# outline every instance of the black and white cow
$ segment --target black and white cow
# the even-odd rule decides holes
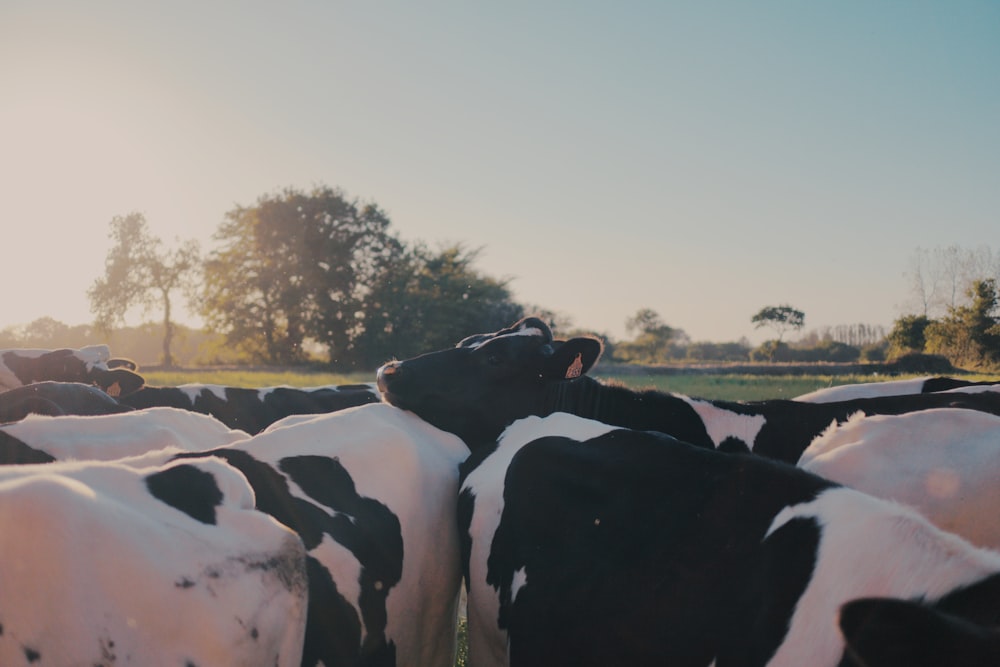
[[[248,439],[249,435],[242,431],[230,429],[213,417],[185,410],[165,407],[94,416],[62,416],[58,417],[31,415],[20,421],[0,425],[0,464],[37,463],[58,460],[98,460],[107,461],[141,455],[151,451],[172,448],[187,451],[202,451]]]
[[[1000,385],[992,381],[974,381],[942,376],[926,376],[917,378],[866,383],[847,384],[824,388],[795,397],[796,401],[820,403],[884,396],[893,396],[946,391],[1000,391]]]
[[[993,665],[1000,655],[1000,553],[976,547],[935,527],[915,511],[833,483],[788,464],[757,456],[724,453],[684,443],[663,434],[622,429],[563,413],[520,419],[505,430],[495,449],[478,452],[460,490],[459,521],[468,594],[469,660],[478,667],[649,665],[809,667],[844,667]],[[838,628],[838,612],[848,603],[841,621],[850,649]]]
[[[939,527],[959,535],[977,545],[1000,550],[1000,416],[973,410],[941,408],[898,415],[855,416],[843,424],[832,426],[809,445],[798,462],[799,467],[847,486],[914,507]]]
[[[285,386],[258,388],[231,387],[209,384],[187,384],[176,387],[162,387],[148,386],[121,399],[123,403],[139,409],[160,406],[181,408],[211,415],[231,428],[245,431],[253,435],[258,433],[277,420],[291,415],[308,414],[321,414],[380,401],[380,396],[374,386],[365,384],[328,386],[311,388],[297,388]]]
[[[380,402],[334,412],[261,434],[229,446],[204,452],[176,455],[183,460],[209,455],[220,457],[244,474],[254,489],[257,507],[299,534],[308,551],[309,606],[302,665],[450,667],[454,662],[460,574],[458,536],[455,521],[458,491],[458,466],[469,454],[459,438],[439,430],[411,414]]]
[[[497,333],[469,336],[455,347],[384,365],[378,372],[377,381],[385,402],[414,412],[437,427],[459,435],[473,450],[492,445],[503,428],[519,417],[566,412],[629,428],[660,431],[690,443],[730,451],[748,451],[794,463],[812,440],[832,423],[844,422],[853,414],[897,414],[939,407],[960,407],[1000,414],[1000,394],[989,392],[978,394],[939,393],[883,397],[821,404],[782,400],[739,402],[700,399],[653,390],[638,391],[622,386],[604,384],[585,375],[603,351],[599,340],[587,336],[555,341],[547,324],[536,318],[526,318]]]
[[[127,359],[110,359],[110,348],[106,345],[92,345],[77,349],[65,349],[53,350],[24,348],[0,350],[0,389],[10,389],[41,381],[76,382],[96,385],[114,397],[126,395],[141,388],[144,383],[142,376],[135,372],[135,364]]]
[[[215,457],[139,469],[110,462],[77,462],[0,468],[0,663],[6,667],[31,667],[67,665],[249,665],[291,667],[300,664],[308,598],[305,549],[297,535],[254,507],[254,492],[243,475]]]
[[[122,413],[132,411],[132,407],[124,405],[101,389],[92,385],[76,382],[41,381],[0,392],[0,423],[12,422],[25,418],[28,414],[55,415],[101,415]]]

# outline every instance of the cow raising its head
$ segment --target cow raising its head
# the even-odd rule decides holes
[[[548,386],[581,377],[597,362],[602,350],[601,341],[589,337],[555,340],[549,327],[540,319],[529,316],[510,327],[491,334],[478,334],[464,339],[455,347],[384,365],[378,372],[378,386],[386,402],[403,409],[411,410],[433,425],[460,436],[470,446],[493,441],[510,422],[520,417],[539,413]]]

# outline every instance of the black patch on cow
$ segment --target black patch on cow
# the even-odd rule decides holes
[[[60,415],[102,415],[133,411],[132,407],[120,403],[100,389],[91,385],[74,382],[64,382],[46,381],[15,388],[0,393],[0,421],[16,421],[24,418],[27,414]]]
[[[746,443],[740,439],[732,436],[728,436],[720,442],[717,449],[721,452],[736,453],[748,454],[750,451]]]
[[[353,480],[336,458],[317,456],[288,457],[279,461],[279,467],[309,496],[309,500],[294,496],[285,477],[269,465],[238,449],[223,448],[203,453],[186,453],[174,458],[194,458],[209,455],[222,457],[246,476],[256,494],[256,506],[296,532],[309,551],[315,549],[326,535],[351,551],[362,567],[360,605],[367,635],[362,645],[361,622],[354,608],[339,592],[331,575],[314,556],[307,555],[309,597],[302,665],[352,665],[395,665],[395,645],[385,640],[386,617],[385,602],[388,592],[399,580],[402,570],[402,536],[398,519],[379,501],[358,495]]]
[[[512,665],[708,664],[723,649],[740,655],[773,653],[774,637],[784,636],[792,609],[814,564],[816,539],[814,527],[796,525],[763,540],[773,517],[785,506],[814,499],[820,491],[835,485],[790,466],[749,455],[723,454],[650,433],[615,431],[582,443],[554,436],[526,444],[513,458],[505,476],[504,508],[487,563],[487,582],[498,589],[501,602],[499,626],[508,629]],[[748,634],[745,642],[724,639],[737,623],[745,623],[762,609],[776,625],[768,628],[763,639]],[[527,583],[513,596],[512,580],[522,569]]]
[[[75,351],[68,349],[58,349],[35,356],[23,356],[16,351],[8,351],[3,354],[3,362],[24,385],[42,381],[87,382],[87,367],[84,361],[75,355]]]
[[[46,452],[33,448],[20,440],[0,430],[0,464],[6,465],[17,464],[25,464],[48,463],[57,460]]]
[[[302,414],[323,414],[370,403],[379,402],[379,395],[366,385],[349,385],[344,388],[329,388],[303,389],[287,387],[277,387],[262,393],[258,389],[238,387],[223,387],[221,396],[214,390],[206,387],[195,393],[193,399],[187,391],[173,387],[145,387],[123,398],[122,402],[137,408],[147,408],[157,406],[181,408],[212,416],[232,429],[239,429],[255,435],[280,419],[288,416]]]
[[[787,522],[766,538],[752,560],[745,563],[746,586],[742,598],[732,604],[741,614],[729,631],[729,639],[720,650],[717,658],[718,664],[728,664],[730,660],[748,666],[765,665],[772,658],[787,634],[798,601],[808,585],[814,573],[821,534],[821,529],[813,518],[795,518]]]
[[[166,470],[146,476],[146,486],[154,497],[203,523],[212,525],[216,523],[216,509],[225,499],[214,475],[191,465],[178,465]]]
[[[1000,573],[955,590],[934,603],[933,606],[940,611],[958,616],[980,625],[1000,628]]]
[[[41,654],[38,650],[28,647],[24,647],[24,656],[28,663],[33,663],[38,662],[41,658]]]
[[[991,381],[972,381],[959,379],[950,377],[939,376],[925,380],[921,387],[921,392],[925,393],[940,392],[963,387],[989,385],[996,384]]]
[[[279,466],[308,496],[336,513],[331,517],[325,514],[316,518],[315,524],[353,554],[362,565],[359,604],[367,633],[362,648],[365,664],[395,664],[395,647],[386,641],[384,634],[387,622],[385,603],[390,589],[398,583],[402,573],[403,545],[399,520],[385,505],[376,500],[358,495],[353,480],[336,458],[316,456],[297,456],[281,459]]]
[[[193,410],[192,400],[187,393],[180,389],[172,387],[166,387],[144,386],[139,390],[121,398],[120,402],[137,409],[144,409],[154,407],[170,407],[189,410]]]
[[[994,667],[1000,663],[1000,632],[995,625],[985,626],[919,601],[885,598],[863,598],[848,602],[841,609],[839,624],[845,640],[845,650],[839,667]]]

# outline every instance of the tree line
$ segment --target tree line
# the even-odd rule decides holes
[[[213,235],[217,247],[205,255],[193,240],[169,246],[152,234],[143,214],[136,212],[112,218],[104,272],[87,290],[95,322],[71,328],[50,318],[0,330],[0,347],[71,347],[113,337],[116,354],[159,360],[162,365],[259,363],[271,365],[324,364],[338,370],[369,370],[394,357],[407,357],[452,345],[470,332],[497,330],[528,313],[545,318],[558,336],[581,333],[564,314],[514,300],[507,280],[486,275],[475,268],[479,251],[459,244],[433,249],[421,242],[405,243],[394,232],[389,218],[375,203],[362,203],[336,188],[317,186],[306,192],[291,188],[259,197],[252,206],[237,206],[226,214]],[[804,329],[805,313],[789,305],[765,306],[750,319],[754,328],[769,327],[776,336],[753,348],[746,338],[731,342],[692,341],[682,329],[666,324],[656,310],[642,308],[626,321],[628,340],[619,341],[595,331],[606,343],[605,360],[645,364],[752,361],[815,362],[886,361],[905,354],[924,353],[944,356],[957,366],[978,369],[1000,367],[1000,324],[997,319],[1000,260],[986,247],[970,250],[951,247],[915,251],[909,271],[912,313],[898,318],[888,333],[881,326],[858,323],[813,330],[791,342],[784,335]],[[204,319],[203,330],[177,325],[174,315],[179,298]],[[144,319],[156,313],[160,322],[126,327],[126,317],[139,312]]]
[[[260,197],[253,206],[238,206],[227,213],[212,237],[219,245],[204,257],[192,241],[170,249],[152,234],[141,212],[116,217],[110,222],[112,247],[106,258],[105,271],[87,291],[97,326],[106,333],[123,325],[127,314],[137,309],[162,314],[162,364],[174,365],[174,299],[185,298],[190,308],[204,319],[206,329],[221,336],[230,355],[252,363],[288,365],[320,360],[340,370],[373,368],[394,356],[408,356],[450,345],[470,331],[496,330],[523,316],[527,307],[514,301],[507,281],[482,274],[474,266],[479,251],[460,244],[434,250],[422,243],[406,244],[393,232],[389,218],[377,205],[351,199],[340,190],[320,185],[306,193],[292,188]],[[560,318],[549,314],[554,326]]]

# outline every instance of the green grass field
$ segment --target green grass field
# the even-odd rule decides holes
[[[836,385],[909,378],[918,376],[836,375],[764,375],[742,374],[604,374],[597,372],[594,376],[605,381],[618,382],[637,389],[656,389],[700,398],[749,401],[779,398],[790,398],[822,388]],[[236,369],[185,369],[173,371],[141,371],[150,386],[174,386],[187,383],[202,383],[241,387],[266,387],[287,385],[301,387],[375,382],[375,372],[337,373]],[[998,379],[994,376],[967,376],[970,380]]]

